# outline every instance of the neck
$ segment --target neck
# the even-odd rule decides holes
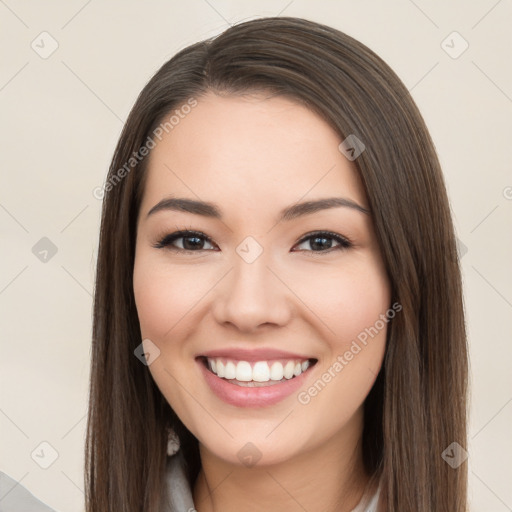
[[[362,463],[361,439],[362,435],[362,414],[356,414],[347,428],[319,446],[278,464],[249,467],[234,465],[218,457],[200,444],[200,450],[202,466],[193,490],[194,503],[197,512],[240,512],[252,512],[264,510],[268,512],[286,511],[297,512],[320,510],[328,512],[351,512],[359,503],[369,480]],[[354,428],[354,420],[359,428]]]

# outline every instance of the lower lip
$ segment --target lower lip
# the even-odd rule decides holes
[[[305,379],[309,374],[309,369],[305,372],[294,378],[273,385],[257,387],[244,387],[233,384],[224,379],[219,377],[207,369],[200,358],[197,361],[207,383],[215,394],[225,402],[238,407],[261,407],[273,405],[283,400],[298,390],[304,383]]]

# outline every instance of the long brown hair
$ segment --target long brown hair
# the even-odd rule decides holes
[[[141,340],[132,282],[137,217],[143,190],[147,158],[139,157],[154,135],[156,127],[171,113],[209,91],[227,95],[262,91],[288,97],[315,111],[344,138],[354,134],[366,147],[354,162],[364,184],[379,243],[392,287],[392,300],[404,308],[389,324],[385,357],[382,368],[366,400],[363,439],[363,457],[367,473],[383,479],[379,510],[426,512],[465,512],[467,508],[467,462],[453,468],[441,455],[453,442],[466,446],[468,360],[459,264],[450,209],[439,161],[423,119],[405,86],[384,61],[362,43],[331,27],[298,18],[280,17],[259,19],[235,25],[217,37],[187,47],[162,66],[139,95],[121,134],[105,184],[95,292],[90,397],[86,446],[86,508],[87,512],[157,511],[164,486],[166,451],[166,427],[170,425],[178,432],[188,467],[188,477],[192,485],[201,465],[196,438],[181,423],[156,386],[146,366],[133,355]]]

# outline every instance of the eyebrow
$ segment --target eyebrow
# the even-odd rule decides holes
[[[323,210],[339,207],[347,207],[368,215],[371,214],[369,210],[350,199],[341,197],[332,197],[298,203],[292,205],[281,210],[277,222],[288,221]],[[167,210],[188,212],[194,214],[217,219],[222,219],[222,214],[217,204],[185,198],[168,197],[163,199],[151,208],[148,213],[146,218],[158,212]]]

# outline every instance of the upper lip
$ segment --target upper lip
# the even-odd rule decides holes
[[[243,361],[254,362],[275,359],[297,359],[302,360],[313,359],[311,356],[279,350],[271,348],[252,349],[232,348],[225,348],[223,349],[214,349],[200,354],[196,357],[204,356],[202,357],[212,358],[221,357]]]

